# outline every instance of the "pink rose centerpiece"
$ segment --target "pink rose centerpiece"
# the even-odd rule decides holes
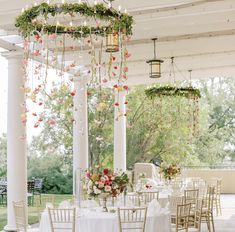
[[[92,197],[99,197],[103,198],[104,205],[103,206],[103,211],[107,213],[106,200],[107,202],[107,197],[115,197],[122,193],[126,188],[129,182],[129,179],[126,173],[116,173],[106,168],[102,170],[98,168],[95,169],[97,170],[87,170],[86,173],[86,190],[88,195]]]

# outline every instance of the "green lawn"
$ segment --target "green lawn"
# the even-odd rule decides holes
[[[28,209],[28,218],[29,224],[33,224],[38,223],[38,212],[36,207],[34,206],[29,206]],[[3,230],[4,227],[7,223],[7,211],[6,206],[0,205],[0,231]],[[58,206],[59,203],[64,200],[71,199],[71,195],[55,195],[55,206]],[[41,197],[45,196],[47,195],[44,195]]]

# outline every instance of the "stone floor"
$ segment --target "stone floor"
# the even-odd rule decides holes
[[[222,216],[215,217],[215,231],[218,232],[235,232],[235,195],[226,194],[221,196],[222,212]],[[207,231],[208,231],[206,225],[203,225],[202,230],[202,232]]]

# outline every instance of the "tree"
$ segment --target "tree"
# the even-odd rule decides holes
[[[2,134],[2,136],[0,138],[0,161],[1,159],[0,166],[0,177],[6,177],[7,165],[7,143],[6,134]]]

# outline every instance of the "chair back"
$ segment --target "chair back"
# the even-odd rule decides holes
[[[184,190],[184,202],[187,203],[191,203],[191,207],[195,208],[195,206],[197,202],[199,195],[199,189],[187,189],[189,190]]]
[[[183,230],[189,231],[188,230],[189,225],[189,221],[191,205],[189,202],[188,204],[184,204],[180,205],[177,206],[176,223],[176,231]]]
[[[203,207],[207,208],[208,211],[213,212],[214,203],[215,195],[215,188],[217,187],[213,186],[208,186],[206,197],[203,202]]]
[[[36,198],[35,204],[37,211],[39,220],[40,222],[41,214],[50,203],[51,207],[54,207],[55,199],[54,195],[48,194],[46,195],[42,195],[42,197],[40,198]]]
[[[138,207],[136,208],[118,208],[118,215],[120,232],[130,231],[137,232],[143,232],[145,231],[146,217],[147,213],[147,209],[146,207],[144,208]]]
[[[128,202],[129,200],[131,202],[133,206],[140,206],[140,198],[139,194],[135,193],[136,194],[133,194],[129,195],[131,194],[127,195]]]
[[[159,191],[150,192],[146,192],[140,191],[142,192],[139,192],[141,200],[144,201],[145,204],[148,204],[149,203],[154,199],[158,200],[159,198]]]
[[[178,205],[182,205],[183,203],[183,197],[179,196],[170,196],[168,197],[169,201],[169,207],[171,214],[172,215],[176,215],[177,211],[177,207]]]
[[[175,180],[171,182],[171,186],[173,190],[176,189],[181,189],[183,186],[183,181],[181,180]]]
[[[75,208],[71,209],[65,209],[49,208],[48,210],[49,214],[49,218],[52,232],[60,231],[67,232],[75,232],[75,226],[76,210]]]
[[[20,201],[18,202],[13,202],[13,206],[14,210],[15,220],[17,231],[18,232],[22,231],[25,232],[27,231],[27,227],[26,212],[26,208],[25,203],[24,201]]]

